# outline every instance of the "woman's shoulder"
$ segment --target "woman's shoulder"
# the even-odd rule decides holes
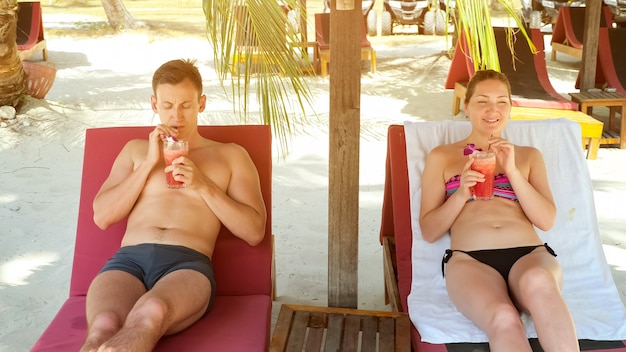
[[[545,164],[542,153],[538,148],[531,146],[523,146],[515,145],[515,153],[518,166],[524,165],[528,165],[529,168],[532,165],[536,165]]]
[[[459,143],[453,143],[447,144],[440,145],[432,149],[429,154],[428,158],[433,159],[445,161],[450,161],[458,159],[464,157],[464,148],[465,144]]]
[[[438,146],[434,148],[430,151],[430,154],[441,156],[451,156],[453,155],[460,150],[461,150],[462,153],[462,148],[459,143],[454,143],[450,144],[443,144]]]
[[[541,156],[541,152],[538,148],[531,146],[527,146],[515,145],[515,149],[516,155],[520,156],[533,157]]]

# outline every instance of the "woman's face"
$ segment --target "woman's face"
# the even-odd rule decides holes
[[[476,129],[485,134],[498,136],[510,118],[511,104],[508,90],[506,85],[502,82],[497,80],[490,79],[478,83],[475,87],[474,93],[465,106],[465,113],[467,117],[471,122],[474,129]]]

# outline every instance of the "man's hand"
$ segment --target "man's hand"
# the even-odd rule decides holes
[[[146,162],[150,163],[151,165],[155,165],[161,161],[162,157],[162,141],[165,137],[170,136],[175,137],[178,135],[178,131],[163,124],[158,124],[155,128],[149,135],[149,145],[148,152],[146,156]]]

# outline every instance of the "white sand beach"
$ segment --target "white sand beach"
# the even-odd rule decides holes
[[[94,38],[48,37],[49,60],[58,68],[55,84],[43,101],[27,97],[15,120],[0,120],[0,158],[2,165],[0,172],[0,352],[28,351],[68,296],[80,185],[85,128],[130,125],[154,125],[157,121],[149,106],[151,74],[162,63],[173,58],[197,58],[203,76],[208,102],[207,111],[201,115],[200,124],[234,124],[240,122],[213,69],[211,49],[203,36],[179,38],[156,37],[140,32],[128,32],[117,35]],[[434,121],[464,118],[451,116],[452,91],[443,88],[450,62],[446,54],[445,38],[414,35],[370,38],[379,55],[376,74],[369,73],[367,63],[362,68],[359,248],[359,308],[385,311],[381,246],[378,239],[383,193],[387,125],[408,120]],[[279,157],[277,142],[273,179],[273,231],[276,241],[277,302],[325,306],[327,302],[328,142],[329,78],[308,77],[315,100],[306,121],[301,122],[292,138],[288,154]],[[596,160],[588,161],[594,192],[599,225],[607,258],[622,298],[626,302],[626,184],[626,150],[602,147]],[[561,54],[558,62],[547,61],[550,78],[557,91],[564,95],[573,91],[579,63],[576,59]],[[546,36],[546,57],[550,57],[549,36]],[[607,111],[596,109],[603,118]]]

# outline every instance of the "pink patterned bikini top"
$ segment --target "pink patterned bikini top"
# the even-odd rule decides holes
[[[500,173],[494,176],[494,196],[511,200],[518,202],[518,199],[513,189],[507,176],[503,173]],[[457,191],[460,185],[460,175],[455,175],[448,180],[445,184],[446,192],[446,200],[454,193]],[[474,200],[470,198],[468,201]]]

